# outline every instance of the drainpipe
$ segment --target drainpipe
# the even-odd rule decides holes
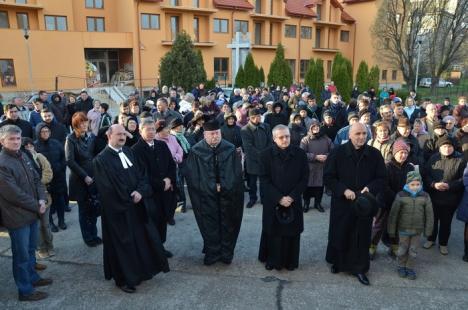
[[[301,53],[301,31],[302,21],[303,17],[301,16],[299,21],[298,42],[298,64],[295,66],[299,68],[300,69],[296,71],[296,76],[298,83],[300,80],[300,71]]]
[[[353,55],[352,60],[353,70],[354,72],[355,65],[355,61],[356,45],[357,30],[356,23],[358,22],[355,22],[354,25],[354,30],[353,47]]]
[[[139,75],[138,73],[139,79],[139,88],[140,96],[142,96],[142,74],[141,55],[141,41],[140,30],[141,32],[140,25],[140,13],[139,15],[140,0],[138,0],[137,3],[136,17],[137,21],[137,47],[138,61]]]

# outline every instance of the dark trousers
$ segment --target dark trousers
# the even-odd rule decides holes
[[[35,269],[36,260],[35,253],[38,235],[38,231],[37,220],[32,223],[24,226],[20,228],[8,230],[10,236],[11,244],[12,258],[13,276],[20,295],[27,295],[33,293],[34,289],[32,284],[40,279],[40,278]]]
[[[310,198],[314,198],[314,203],[317,204],[321,204],[322,199],[324,191],[324,187],[322,186],[318,187],[307,187],[303,194],[303,199],[310,202]]]
[[[63,224],[64,220],[64,216],[66,203],[66,197],[64,193],[51,193],[52,201],[52,203],[50,207],[49,220],[50,223],[53,223],[53,213],[57,213],[58,222]]]
[[[438,235],[439,239],[439,245],[443,246],[447,246],[451,231],[451,225],[454,214],[457,208],[457,205],[450,206],[446,205],[441,205],[433,202],[434,220],[434,226],[432,234],[427,240],[435,242]]]
[[[381,239],[385,245],[389,243],[394,245],[398,244],[398,238],[390,238],[387,231],[387,227],[389,214],[390,210],[388,209],[379,208],[377,213],[373,220],[372,232],[371,237],[371,244],[377,246]]]
[[[182,164],[177,168],[176,180],[177,186],[177,198],[178,202],[183,202],[184,204],[186,203],[185,186],[184,187],[185,180],[184,176],[182,172],[183,171],[181,166]]]
[[[257,180],[259,180],[260,179],[258,175],[248,174],[247,175],[247,179],[249,190],[249,200],[255,202],[256,202],[258,198],[257,195]],[[262,184],[260,180],[259,192],[260,190],[260,200],[262,204],[263,198],[262,200],[263,194]]]
[[[83,239],[86,242],[94,241],[97,237],[97,228],[96,224],[97,222],[97,218],[95,214],[92,210],[87,199],[80,199],[77,201],[79,210],[79,219],[80,227]]]

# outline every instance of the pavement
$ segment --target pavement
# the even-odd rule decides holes
[[[42,289],[50,294],[49,298],[43,301],[31,303],[18,303],[16,288],[12,277],[10,244],[8,234],[0,233],[0,309],[192,309],[279,309],[464,309],[468,309],[468,264],[461,260],[463,248],[463,223],[454,220],[448,256],[441,256],[436,246],[428,250],[420,249],[416,264],[417,280],[400,279],[397,274],[395,261],[386,255],[386,248],[381,245],[368,275],[372,285],[367,287],[362,285],[353,277],[347,274],[331,274],[324,259],[328,230],[329,200],[325,197],[326,214],[313,210],[305,214],[305,230],[301,237],[300,267],[294,271],[267,271],[257,259],[261,228],[261,217],[262,209],[260,205],[245,210],[242,226],[232,265],[217,264],[208,267],[203,265],[202,240],[191,209],[186,214],[176,213],[176,226],[169,226],[166,248],[174,253],[174,257],[169,260],[171,272],[157,276],[137,287],[136,294],[127,294],[116,288],[113,282],[104,280],[102,261],[102,247],[88,248],[82,241],[79,228],[77,206],[72,207],[72,213],[66,213],[67,230],[53,234],[57,256],[43,261],[49,267],[41,273],[43,277],[50,277],[54,279],[53,285]]]

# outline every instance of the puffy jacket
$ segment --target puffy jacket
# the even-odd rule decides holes
[[[395,201],[394,201],[389,215],[388,224],[388,232],[391,237],[397,236],[397,233],[402,231],[408,233],[420,234],[424,233],[426,237],[432,235],[433,225],[433,212],[431,200],[429,194],[423,191],[419,192],[416,197],[412,197],[407,191],[400,191],[396,196]]]
[[[22,151],[15,153],[4,148],[0,153],[0,208],[2,221],[4,226],[9,229],[15,229],[23,227],[32,223],[38,219],[39,215],[39,200],[46,200],[45,189],[41,182],[41,178],[34,167],[31,159]]]

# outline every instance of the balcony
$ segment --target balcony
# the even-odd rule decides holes
[[[276,15],[265,14],[257,13],[252,13],[250,14],[249,14],[251,18],[256,19],[269,20],[281,22],[282,21],[289,20],[290,18],[291,17]]]
[[[339,49],[331,48],[314,47],[311,49],[315,52],[333,53],[336,53],[340,51]]]
[[[346,25],[343,23],[329,21],[319,20],[314,20],[314,24],[316,24],[318,26],[326,26],[334,28],[338,28]]]
[[[214,42],[193,42],[193,45],[197,47],[212,47],[216,45],[216,43]],[[161,43],[163,46],[172,46],[174,42],[175,41],[168,40],[165,40],[161,41]]]
[[[160,7],[162,11],[177,13],[195,13],[198,15],[209,15],[218,12],[218,9],[204,8],[189,6],[176,6],[165,4],[161,4]]]
[[[252,47],[250,48],[255,49],[272,50],[276,50],[277,46],[278,45],[266,45],[258,44],[254,44],[250,46]]]
[[[9,9],[20,9],[37,10],[41,10],[44,8],[43,5],[39,4],[31,4],[33,3],[22,4],[14,2],[0,2],[0,8]]]

